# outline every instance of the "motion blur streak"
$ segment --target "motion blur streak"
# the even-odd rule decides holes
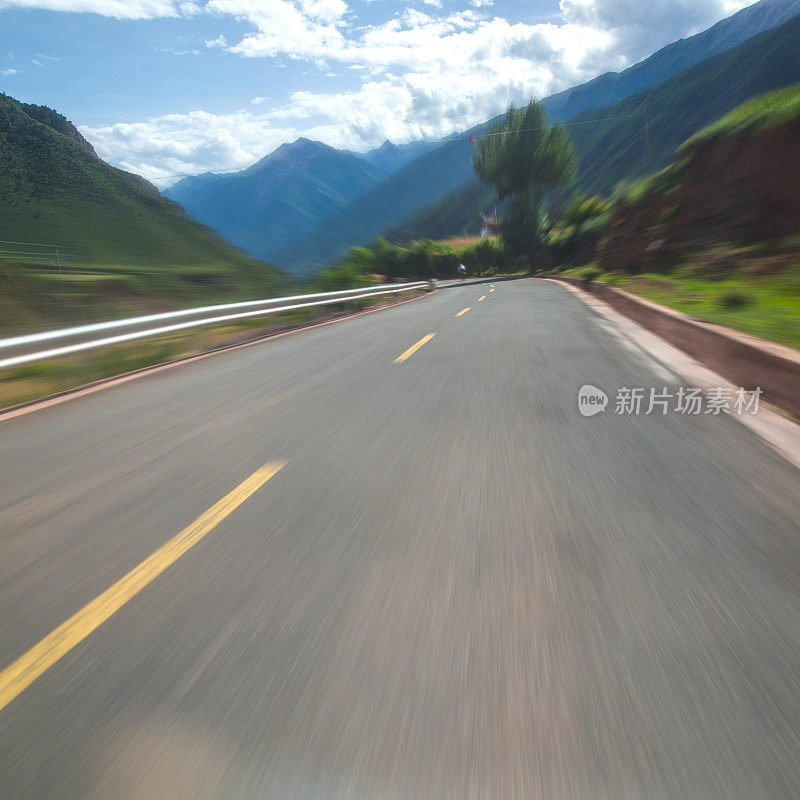
[[[614,415],[613,396],[620,387],[663,387],[647,358],[610,335],[586,306],[559,285],[543,281],[494,279],[493,304],[456,319],[477,288],[459,284],[405,305],[171,369],[0,424],[0,651],[11,661],[162,545],[165,531],[180,530],[271,453],[290,465],[48,671],[0,713],[2,798],[427,798],[536,798],[578,800],[797,798],[800,779],[800,473],[734,420],[724,416]],[[586,419],[578,413],[577,392],[588,383],[612,397],[607,411]],[[399,368],[391,362],[408,345],[434,330],[437,337]]]
[[[80,642],[199,541],[283,467],[285,463],[268,463],[233,490],[191,524],[93,601],[71,617],[16,661],[0,673],[0,711],[44,672]]]

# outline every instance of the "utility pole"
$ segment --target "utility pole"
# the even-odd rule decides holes
[[[53,246],[55,247],[55,253],[59,275],[60,286],[62,298],[62,302],[66,302],[65,297],[63,282],[63,278],[61,268],[60,260],[57,246]]]

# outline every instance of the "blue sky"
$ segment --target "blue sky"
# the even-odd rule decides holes
[[[745,0],[413,0],[401,3],[379,0],[0,0],[0,88],[17,99],[53,106],[75,122],[103,158],[165,186],[181,174],[242,168],[300,134],[353,150],[365,150],[389,138],[396,142],[440,137],[489,118],[511,103],[548,95],[610,69],[622,69],[669,42],[701,30],[749,3]]]

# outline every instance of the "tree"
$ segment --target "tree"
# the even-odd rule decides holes
[[[393,282],[398,275],[399,261],[397,248],[392,246],[385,238],[379,237],[372,246],[373,256],[373,267],[376,272],[385,276],[386,282]]]
[[[570,138],[561,123],[550,125],[543,104],[531,100],[525,109],[511,105],[502,120],[494,125],[478,139],[473,157],[473,167],[480,180],[494,187],[500,199],[509,201],[501,223],[501,237],[512,256],[530,256],[539,242],[545,215],[544,205],[548,191],[571,182],[576,175],[576,157]]]
[[[564,225],[572,226],[575,230],[579,230],[593,219],[607,215],[610,210],[610,204],[604,198],[599,195],[588,197],[583,193],[576,193],[573,197],[561,216],[561,221]]]

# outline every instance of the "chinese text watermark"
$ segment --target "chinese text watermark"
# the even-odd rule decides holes
[[[757,413],[762,392],[760,387],[750,391],[742,388],[715,387],[707,389],[680,387],[674,390],[666,388],[637,388],[621,387],[617,392],[611,409],[615,415],[665,415],[670,412],[686,415],[719,415],[723,413],[741,415]],[[585,418],[604,412],[609,404],[609,397],[604,391],[587,383],[581,387],[578,394],[578,409]]]

